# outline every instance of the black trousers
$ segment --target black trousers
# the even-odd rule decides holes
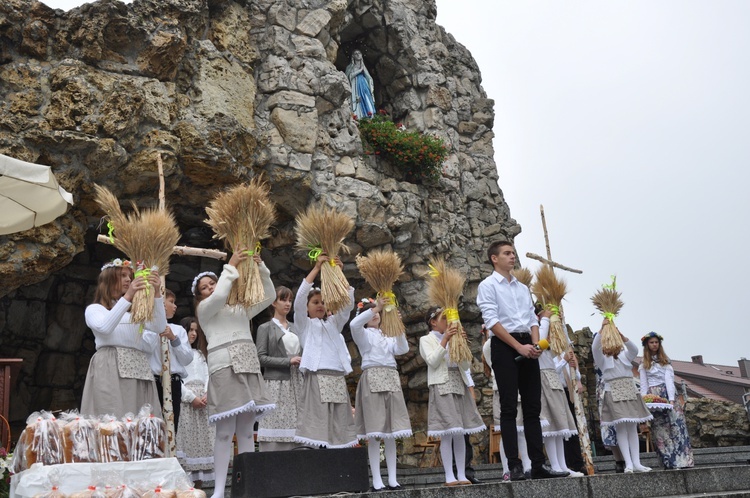
[[[491,337],[491,358],[500,397],[501,412],[500,419],[503,444],[510,469],[522,465],[519,458],[516,425],[518,395],[521,394],[521,403],[524,416],[524,434],[533,468],[539,468],[545,464],[541,426],[539,417],[541,409],[541,387],[540,370],[538,360],[523,358],[516,363],[515,359],[518,354],[515,350],[495,336]],[[513,335],[520,344],[532,344],[530,334]]]
[[[578,435],[575,435],[564,441],[564,449],[565,457],[568,468],[576,471],[580,471],[585,467]],[[569,390],[566,386],[564,389],[570,411],[577,423],[574,404],[570,402]]]
[[[172,400],[174,419],[174,424],[175,434],[176,434],[178,425],[181,407],[181,393],[182,383],[178,375],[172,375],[171,378]],[[163,405],[163,389],[161,379],[161,377],[155,376],[156,383],[159,400]]]

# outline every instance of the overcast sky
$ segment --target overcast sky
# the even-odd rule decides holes
[[[481,68],[485,92],[495,100],[494,146],[501,187],[513,216],[524,228],[515,242],[523,264],[536,269],[537,263],[524,257],[526,252],[545,253],[538,205],[544,203],[554,261],[583,270],[583,275],[565,274],[570,290],[565,307],[567,320],[576,330],[586,325],[597,331],[601,321],[590,302],[591,295],[615,273],[625,304],[617,323],[623,333],[636,340],[652,329],[665,337],[665,351],[674,359],[689,361],[692,355],[702,354],[706,362],[734,365],[739,357],[750,357],[745,308],[750,300],[750,265],[743,258],[750,242],[746,218],[750,213],[750,66],[747,61],[750,50],[750,2],[743,0],[700,1],[680,0],[611,2],[577,1],[438,0],[438,22],[470,50]],[[48,6],[66,9],[84,3],[79,0],[47,0]]]
[[[554,260],[584,271],[583,275],[565,274],[570,290],[565,307],[567,320],[576,330],[586,325],[597,331],[602,322],[590,302],[591,294],[614,273],[625,304],[616,323],[624,334],[636,340],[652,329],[665,337],[665,351],[675,359],[689,361],[692,355],[702,354],[706,362],[734,365],[740,357],[750,357],[745,308],[749,299],[750,265],[743,259],[750,244],[748,232],[750,165],[750,1],[630,1],[626,2],[560,1],[438,0],[438,22],[470,50],[481,68],[485,92],[495,100],[494,146],[501,187],[512,214],[524,229],[515,242],[519,253],[546,253],[538,206],[544,204]],[[538,264],[522,256],[522,263],[535,268]]]

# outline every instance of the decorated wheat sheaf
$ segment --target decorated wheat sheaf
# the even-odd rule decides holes
[[[169,272],[169,259],[180,236],[173,214],[169,211],[154,208],[138,209],[133,203],[133,211],[126,214],[122,212],[118,199],[106,188],[95,184],[95,200],[106,214],[109,224],[111,241],[115,247],[124,253],[135,265],[135,277],[147,277],[153,269],[158,269],[160,276],[166,276]],[[155,291],[150,286],[137,292],[133,297],[131,308],[131,322],[143,324],[153,319]]]
[[[390,337],[395,337],[405,333],[405,327],[398,311],[398,304],[393,289],[394,284],[403,272],[403,266],[400,257],[391,251],[379,250],[373,250],[366,256],[356,256],[356,263],[361,274],[367,282],[377,293],[378,298],[385,298],[389,301],[384,307],[381,313],[381,322],[380,327],[384,335]]]
[[[532,287],[532,291],[535,295],[538,301],[542,303],[553,314],[550,318],[549,339],[550,348],[555,356],[567,351],[569,347],[567,335],[561,317],[561,311],[562,301],[567,292],[567,287],[565,282],[557,276],[552,268],[547,265],[543,265],[537,271],[535,277],[535,282]]]
[[[227,303],[231,306],[249,307],[263,301],[265,297],[258,264],[254,260],[252,256],[260,253],[262,240],[270,236],[270,228],[276,220],[276,211],[274,203],[270,199],[270,188],[267,183],[256,177],[248,183],[239,185],[217,195],[205,210],[208,216],[207,224],[214,230],[214,238],[221,239],[233,252],[246,251],[250,257],[239,264],[237,269],[239,276],[233,284]]]
[[[604,285],[601,289],[597,291],[591,299],[594,305],[609,322],[603,326],[601,333],[601,342],[603,354],[617,358],[620,351],[625,347],[619,332],[614,323],[614,319],[619,313],[624,303],[621,299],[621,293],[616,290],[616,277],[612,275],[612,283],[608,285]]]
[[[533,275],[531,271],[527,268],[520,268],[511,270],[511,274],[516,277],[517,280],[526,286],[530,288],[532,287]]]
[[[458,311],[458,304],[464,288],[465,278],[459,271],[447,265],[443,257],[430,257],[430,267],[428,283],[428,296],[430,303],[443,309],[443,313],[449,324],[458,323],[459,332],[450,337],[449,344],[449,354],[450,360],[456,363],[464,361],[471,361],[472,355],[467,341],[464,335]]]
[[[312,262],[316,261],[319,256],[324,253],[329,257],[329,261],[321,266],[321,294],[327,310],[334,314],[349,304],[349,284],[344,275],[341,267],[335,263],[334,258],[341,252],[349,252],[348,248],[343,242],[354,227],[354,222],[348,215],[322,205],[310,205],[306,211],[297,216],[295,231],[297,239],[297,247],[307,252],[309,257]]]

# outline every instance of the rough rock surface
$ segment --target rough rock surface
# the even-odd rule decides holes
[[[75,407],[78,403],[94,339],[82,320],[101,262],[118,254],[95,241],[101,214],[91,198],[94,182],[111,188],[124,203],[152,204],[157,194],[156,154],[164,159],[167,197],[184,233],[183,244],[216,247],[202,222],[207,201],[220,189],[263,173],[269,181],[281,216],[263,254],[276,283],[296,287],[308,267],[301,254],[293,251],[293,217],[308,204],[321,199],[352,215],[357,225],[348,242],[353,252],[344,269],[361,297],[369,292],[353,265],[353,255],[377,247],[392,247],[405,261],[406,273],[397,288],[413,350],[400,361],[415,430],[425,430],[426,382],[424,365],[416,353],[417,337],[424,332],[420,314],[427,306],[423,276],[429,254],[444,254],[469,277],[463,314],[470,335],[477,337],[479,315],[474,302],[477,284],[489,270],[482,257],[489,239],[512,239],[519,231],[498,187],[492,144],[493,104],[480,87],[481,75],[469,52],[435,23],[436,5],[430,0],[137,0],[128,6],[115,0],[103,0],[64,12],[30,0],[7,0],[0,3],[0,153],[52,166],[62,186],[75,195],[76,206],[53,224],[0,239],[0,344],[4,355],[25,358],[14,396],[12,419],[16,424],[34,409]],[[427,185],[410,183],[381,158],[365,155],[349,105],[350,85],[343,71],[353,50],[360,49],[375,81],[376,104],[408,127],[443,137],[451,149],[440,181]],[[220,268],[216,261],[175,257],[167,285],[178,293],[179,317],[190,313],[189,284],[197,271]],[[480,399],[484,415],[490,416],[488,400]]]

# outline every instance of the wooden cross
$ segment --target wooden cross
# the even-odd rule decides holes
[[[568,386],[569,394],[570,398],[574,405],[580,445],[585,467],[588,475],[594,475],[594,470],[590,440],[587,422],[583,407],[581,397],[577,391],[577,387],[575,381],[577,372],[575,368],[571,367],[569,371],[564,371]],[[552,259],[548,233],[543,205],[540,205],[540,212],[545,240],[547,259],[532,253],[527,253],[526,256],[530,258],[541,262],[551,267],[579,274],[583,274],[582,270],[571,268],[556,262]],[[572,352],[572,346],[568,350]],[[562,311],[562,304],[559,309]],[[562,325],[565,327],[564,320]]]
[[[172,398],[170,357],[168,340],[162,336],[160,343],[161,347],[162,367],[161,379],[163,391],[162,410],[167,432],[167,441],[166,456],[175,456],[175,436],[174,415]],[[196,256],[224,260],[228,257],[226,253],[222,251],[184,246],[174,246],[173,254],[184,256]],[[165,183],[162,158],[160,152],[157,156],[157,163],[159,178],[159,207],[162,211],[166,209],[165,200]],[[110,238],[101,234],[97,236],[97,242],[112,244]],[[165,287],[165,276],[161,275],[161,282],[162,291]]]

